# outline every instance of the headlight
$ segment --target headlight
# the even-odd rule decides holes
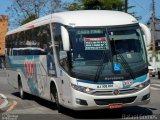
[[[95,90],[90,88],[77,85],[71,83],[72,88],[78,91],[83,92],[88,94],[92,94],[94,91]]]
[[[139,89],[142,89],[146,87],[150,84],[150,79],[136,86],[135,87]]]

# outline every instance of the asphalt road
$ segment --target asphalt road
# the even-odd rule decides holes
[[[41,120],[62,120],[83,119],[106,119],[104,120],[111,119],[118,119],[128,120],[127,116],[131,120],[135,119],[134,120],[138,118],[142,120],[145,120],[150,119],[148,120],[160,119],[160,81],[156,78],[151,78],[151,100],[149,104],[141,106],[137,106],[125,108],[118,110],[103,110],[83,111],[74,111],[67,109],[62,113],[58,113],[56,109],[56,105],[55,104],[50,102],[31,95],[27,95],[26,99],[22,100],[19,97],[18,90],[9,85],[6,78],[5,73],[4,71],[0,70],[0,93],[3,93],[8,98],[9,104],[5,109],[0,110],[2,114],[1,116],[0,114],[0,120],[6,120],[6,118],[14,119],[15,120],[36,120],[34,119]]]

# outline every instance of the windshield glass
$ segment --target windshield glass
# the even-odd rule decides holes
[[[146,54],[143,41],[141,34],[141,32],[139,28],[137,27],[132,27],[128,28],[119,28],[113,29],[115,28],[108,29],[108,33],[109,35],[112,52],[113,58],[113,64],[120,64],[121,68],[121,71],[119,71],[123,74],[127,72],[132,72],[140,70],[146,68],[147,64]]]
[[[139,71],[143,70],[147,67],[147,63],[146,54],[143,41],[140,30],[137,25],[137,27],[118,27],[106,28],[108,27],[100,28],[70,28],[69,31],[70,38],[71,44],[71,50],[70,54],[71,60],[71,65],[70,69],[72,76],[78,78],[83,79],[100,81],[113,80],[118,80],[125,79],[125,77],[130,78],[132,78],[137,75],[136,72]]]
[[[103,61],[109,69],[108,68],[107,74],[111,73],[111,62],[110,58],[111,58],[110,54],[110,50],[107,36],[106,29],[104,28],[86,28],[82,28],[78,29],[72,29],[70,30],[70,34],[72,50],[72,73],[79,76],[87,76],[90,78],[94,79],[96,73],[99,65],[100,67],[101,65],[100,63]],[[105,54],[105,58],[104,59],[104,54]],[[106,59],[105,60],[105,61],[102,60]],[[104,52],[105,50],[105,53]]]

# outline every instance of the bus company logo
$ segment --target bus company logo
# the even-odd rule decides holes
[[[131,81],[125,81],[124,84],[125,86],[132,85],[134,83]]]
[[[34,74],[34,61],[32,60],[26,60],[24,61],[24,65],[25,73],[27,78],[33,78]]]
[[[119,90],[117,89],[116,88],[113,92],[113,95],[118,95],[119,94]]]

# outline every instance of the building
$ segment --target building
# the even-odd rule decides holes
[[[4,56],[5,52],[5,36],[8,30],[8,17],[3,15],[0,15],[0,56]]]
[[[160,68],[160,19],[159,18],[155,18],[155,39],[156,53],[156,67],[159,68]],[[150,28],[152,36],[152,42],[153,40],[153,24],[152,19],[151,17],[147,24],[148,27]],[[151,48],[147,51],[148,53],[148,55],[149,63],[153,64],[152,63],[152,43],[150,47]]]

